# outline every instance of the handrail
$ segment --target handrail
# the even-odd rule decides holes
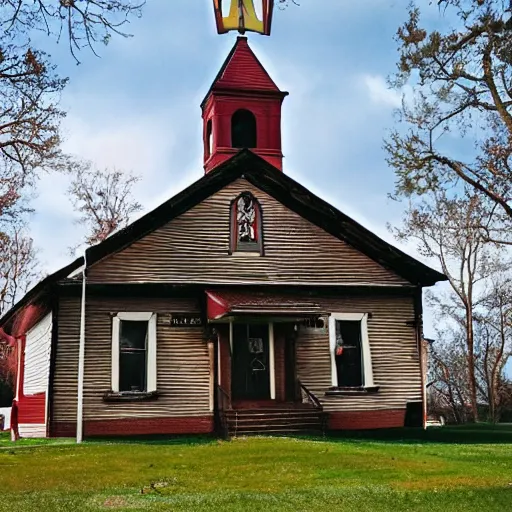
[[[298,383],[301,389],[301,390],[305,392],[308,398],[315,406],[315,407],[321,411],[323,411],[323,407],[321,403],[317,397],[299,380],[298,379]]]
[[[321,430],[323,435],[325,436],[326,431],[328,428],[328,413],[325,412],[321,403],[314,393],[312,393],[298,378],[297,380],[298,386],[300,387],[301,391],[305,393],[309,401],[312,402],[315,407],[319,413],[319,415],[321,422]]]

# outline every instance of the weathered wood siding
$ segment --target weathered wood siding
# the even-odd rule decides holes
[[[385,409],[403,409],[409,401],[421,400],[421,374],[415,327],[406,323],[414,321],[414,306],[412,297],[355,297],[339,299],[322,299],[318,301],[334,313],[371,313],[368,323],[368,330],[373,370],[374,381],[380,388],[377,394],[355,397],[346,396],[336,397],[328,397],[324,394],[331,385],[331,364],[328,327],[324,330],[300,330],[297,345],[297,357],[298,377],[321,401],[327,411],[347,411]]]
[[[408,284],[403,279],[345,243],[312,224],[245,180],[239,179],[190,210],[121,251],[94,265],[89,272],[89,282],[123,283],[128,282],[200,283],[239,284],[245,283],[341,284],[382,284],[393,285]],[[259,201],[262,207],[265,255],[261,257],[241,254],[229,256],[229,207],[232,200],[243,191],[250,191]]]
[[[195,301],[184,299],[101,299],[91,298],[86,305],[86,338],[84,394],[84,421],[92,421],[131,418],[149,419],[153,418],[211,416],[209,387],[210,367],[207,345],[204,340],[203,328],[174,328],[157,321],[157,386],[160,396],[156,401],[124,403],[105,403],[101,397],[111,389],[111,374],[112,314],[125,311],[154,312],[158,314],[178,313],[198,313]],[[80,313],[80,299],[61,299],[59,315],[59,336],[54,377],[54,416],[52,420],[57,423],[75,422],[77,409],[77,379]]]
[[[58,340],[56,350],[56,358],[53,379],[53,416],[50,420],[52,424],[58,422],[76,422],[77,410],[77,386],[80,321],[80,299],[62,298],[59,303]]]

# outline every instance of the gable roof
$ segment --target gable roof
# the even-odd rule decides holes
[[[415,285],[428,286],[447,279],[445,275],[427,266],[388,243],[289,177],[249,150],[244,149],[222,164],[173,197],[142,217],[97,245],[87,249],[85,255],[88,267],[110,255],[123,249],[182,214],[220,190],[238,178],[243,178],[279,201],[288,208],[335,237],[343,241]],[[18,310],[46,292],[50,286],[66,278],[69,274],[82,266],[84,259],[80,257],[70,264],[44,279],[33,288],[9,311],[0,320],[0,326],[5,326]]]
[[[213,91],[229,90],[259,92],[266,93],[275,93],[279,95],[288,95],[280,90],[249,46],[246,37],[239,36],[235,44],[223,64],[219,72],[214,80],[201,105],[205,104],[206,100]]]
[[[86,252],[86,258],[89,266],[129,245],[187,211],[238,178],[243,178],[307,220],[368,256],[386,268],[416,285],[429,286],[446,279],[444,275],[432,269],[386,242],[361,225],[326,202],[246,148],[224,163],[152,211],[98,245],[89,248]]]

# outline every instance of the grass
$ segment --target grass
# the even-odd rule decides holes
[[[454,511],[509,510],[512,499],[512,443],[512,426],[474,427],[434,429],[425,433],[414,431],[384,432],[347,437],[322,439],[290,438],[243,438],[228,442],[205,438],[145,441],[95,441],[76,446],[70,440],[46,441],[28,440],[13,444],[5,436],[0,438],[0,512],[39,511],[169,510],[174,511],[326,511],[412,511],[447,512]],[[469,440],[468,444],[452,442],[457,438],[462,441]]]

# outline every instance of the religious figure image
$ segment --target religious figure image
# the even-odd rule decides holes
[[[257,240],[255,227],[256,213],[255,205],[253,200],[251,197],[243,195],[238,199],[237,208],[238,241],[243,242],[256,242]]]

